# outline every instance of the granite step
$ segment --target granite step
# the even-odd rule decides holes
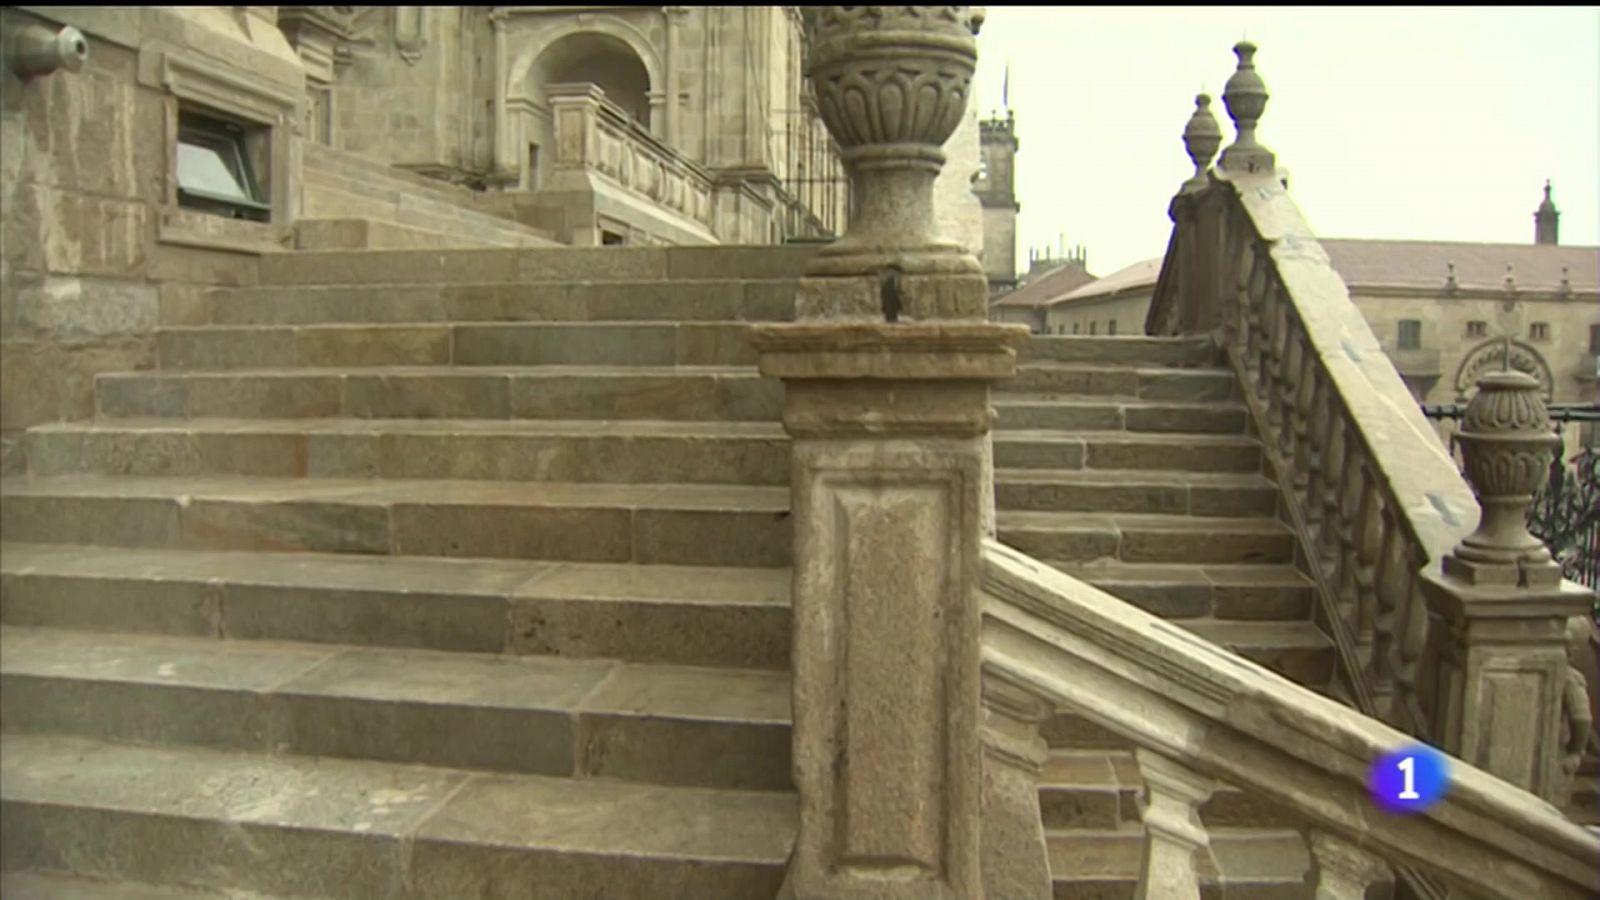
[[[795,244],[771,246],[490,248],[469,250],[300,252],[263,256],[258,280],[261,285],[317,286],[367,284],[525,283],[606,280],[646,281],[690,279],[799,278],[817,247]]]
[[[368,286],[271,286],[210,290],[190,324],[246,325],[363,324],[439,322],[672,320],[680,322],[792,320],[796,285],[792,277],[768,279],[616,280],[485,283],[469,276],[454,283]]]
[[[1248,412],[1242,404],[1226,402],[1190,403],[1134,400],[1111,397],[1089,398],[1062,396],[995,393],[992,402],[998,416],[997,428],[1003,430],[1050,430],[1067,432],[1121,430],[1132,432],[1239,435],[1248,431]]]
[[[778,487],[650,484],[630,485],[473,481],[61,476],[0,480],[0,531],[9,541],[131,547],[498,558],[568,562],[630,562],[657,565],[780,567],[790,564],[789,489]]]
[[[1114,396],[1153,401],[1175,401],[1199,403],[1237,401],[1239,395],[1232,371],[1216,369],[1185,369],[1166,367],[1140,367],[1071,362],[1030,361],[1019,364],[1016,376],[997,385],[997,393],[1094,396]]]
[[[1067,829],[1110,830],[1142,828],[1136,800],[1145,787],[1132,751],[1063,749],[1051,751],[1040,778],[1040,805],[1044,826],[1052,831]],[[1261,797],[1224,784],[1200,807],[1201,821],[1209,828],[1296,828],[1303,823],[1295,814]]]
[[[1166,619],[1206,618],[1252,621],[1309,621],[1315,601],[1315,586],[1309,578],[1291,565],[1237,564],[1216,565],[1127,563],[1116,560],[1098,560],[1090,562],[1045,561],[1055,568]]]
[[[273,752],[577,778],[606,778],[665,785],[776,790],[791,788],[788,672],[628,663],[603,658],[567,658],[77,631],[7,626],[0,630],[0,707],[7,732],[46,733],[143,744],[188,745],[261,753]]]
[[[1049,361],[1100,364],[1116,363],[1137,366],[1166,366],[1182,368],[1204,368],[1221,366],[1226,360],[1210,337],[1193,337],[1042,335],[1031,335],[1018,354],[1022,361]]]
[[[601,419],[778,421],[782,411],[782,382],[763,378],[752,367],[624,366],[499,367],[389,366],[365,368],[263,369],[216,372],[143,372],[102,374],[95,379],[99,414],[112,417],[359,418]]]
[[[58,873],[28,872],[10,872],[0,875],[0,895],[9,900],[314,900],[306,897],[296,898],[280,894],[269,895],[258,892],[227,889],[204,889],[139,883],[120,880],[93,879]]]
[[[343,324],[287,326],[212,326],[161,328],[156,334],[160,369],[177,371],[400,366],[538,366],[542,365],[611,366],[755,366],[756,354],[748,339],[749,325],[737,322],[632,322]]]
[[[0,738],[0,797],[7,827],[0,834],[7,870],[69,871],[82,877],[301,896],[433,900],[450,897],[515,897],[521,900],[566,900],[594,896],[598,885],[615,900],[736,900],[777,895],[799,814],[792,793],[705,789],[474,772],[360,761],[216,751],[202,748],[126,746],[67,737],[6,734]]]
[[[1262,475],[1249,473],[1223,473],[1156,470],[1080,469],[996,469],[994,490],[997,507],[1002,510],[1029,511],[1186,514],[1196,517],[1271,516],[1277,508],[1278,494],[1276,487]]]
[[[1103,514],[1068,512],[1035,512],[1001,509],[997,516],[999,540],[1037,558],[1070,562],[1116,559],[1126,563],[1180,563],[1203,564],[1252,563],[1288,563],[1294,559],[1294,533],[1285,526],[1269,518],[1232,518],[1130,513]]]
[[[680,483],[784,485],[790,477],[789,439],[778,422],[515,419],[138,419],[96,420],[35,426],[25,437],[30,472],[36,475],[99,474],[103,475],[309,477],[414,479],[423,478],[619,483]]]
[[[481,244],[520,247],[560,247],[547,233],[527,227],[516,221],[485,213],[460,204],[453,198],[431,196],[410,186],[382,179],[364,179],[307,168],[304,173],[304,210],[309,217],[318,218],[355,214],[475,239]]]
[[[515,560],[368,557],[328,554],[118,548],[8,542],[0,546],[0,622],[7,626],[507,654],[613,658],[629,662],[787,670],[791,638],[789,569],[546,562]]]
[[[1303,900],[1307,895],[1305,880],[1311,866],[1310,855],[1298,830],[1263,828],[1217,828],[1210,831],[1210,849],[1196,858],[1203,900]],[[1059,900],[1131,900],[1136,896],[1144,837],[1142,830],[1126,829],[1047,831],[1047,845],[1053,880],[1053,896]]]
[[[994,463],[998,468],[1056,470],[1089,468],[1096,469],[1162,471],[1260,473],[1263,461],[1260,443],[1247,435],[1177,434],[1146,433],[1117,430],[1065,432],[1033,429],[1007,429],[993,432]]]

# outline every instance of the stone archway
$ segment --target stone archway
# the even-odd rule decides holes
[[[1554,380],[1550,367],[1538,350],[1527,344],[1505,337],[1483,341],[1465,355],[1455,375],[1454,386],[1459,400],[1465,400],[1476,391],[1476,383],[1480,376],[1488,372],[1505,366],[1508,353],[1510,358],[1510,368],[1530,375],[1539,382],[1544,400],[1548,403],[1553,397]]]
[[[614,16],[596,16],[581,24],[573,22],[554,30],[521,47],[508,70],[507,83],[501,87],[508,99],[544,103],[544,88],[550,84],[577,81],[593,82],[606,91],[607,97],[647,125],[660,125],[650,103],[652,90],[659,96],[665,77],[660,54],[637,28]]]

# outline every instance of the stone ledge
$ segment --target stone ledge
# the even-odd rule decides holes
[[[760,370],[763,376],[795,380],[878,379],[885,380],[997,380],[1011,377],[1016,371],[1017,350],[1029,336],[1025,326],[978,323],[878,323],[845,322],[760,325],[751,328],[751,341],[761,355]]]

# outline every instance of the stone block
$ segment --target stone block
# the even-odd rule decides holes
[[[1037,402],[1007,399],[1003,395],[993,404],[998,416],[997,429],[1012,429],[1054,430],[1068,432],[1121,430],[1123,426],[1123,408],[1117,403]]]
[[[1255,472],[1261,469],[1261,455],[1259,446],[1245,441],[1222,442],[1202,441],[1192,436],[1187,439],[1156,440],[1131,436],[1089,440],[1087,448],[1087,465],[1092,468],[1107,469],[1174,470],[1205,472]]]
[[[1031,363],[1019,366],[1015,378],[1006,383],[1005,388],[1010,391],[1046,394],[1064,394],[1125,397],[1132,398],[1137,396],[1139,377],[1137,372],[1130,369],[1100,368],[1049,363]]]
[[[402,419],[407,418],[437,418],[460,419],[473,418],[506,419],[510,408],[511,377],[503,374],[441,371],[436,373],[380,375],[352,374],[344,378],[344,412],[358,418]]]
[[[1236,398],[1236,386],[1233,372],[1202,370],[1192,371],[1146,370],[1138,372],[1138,396],[1143,399],[1194,402],[1214,402],[1230,400]]]
[[[1086,454],[1085,444],[1080,439],[1038,438],[1025,438],[1000,432],[994,435],[994,465],[998,468],[1043,469],[1078,469],[1083,467]]]
[[[574,324],[552,325],[501,324],[487,325],[458,325],[454,327],[454,361],[460,365],[672,365],[676,360],[677,335],[672,324],[607,324],[589,325]]]
[[[256,328],[252,329],[196,329],[164,330],[157,335],[161,369],[169,370],[200,370],[207,371],[262,368],[291,368],[297,363],[296,337],[293,328]]]
[[[632,559],[632,514],[626,509],[590,509],[398,503],[393,509],[396,554],[456,557],[484,557],[563,561],[616,562]]]
[[[272,500],[191,498],[182,511],[182,538],[185,545],[198,548],[269,551],[386,554],[392,550],[388,510],[378,506],[311,500]]]
[[[209,584],[154,578],[112,578],[15,572],[0,574],[0,620],[9,626],[75,629],[79,630],[205,636],[220,636],[221,591]]]
[[[1214,588],[1216,618],[1261,621],[1278,621],[1303,620],[1310,616],[1315,599],[1314,591],[1309,583],[1291,584],[1264,584],[1256,585],[1217,582]]]
[[[1013,517],[1001,513],[998,522],[999,540],[1035,558],[1053,561],[1084,561],[1116,556],[1119,544],[1118,532],[1107,522],[1083,517],[1063,518],[1060,523],[1051,526],[1034,524],[1013,524]]]
[[[305,585],[227,584],[220,589],[226,632],[231,639],[293,641],[476,652],[501,652],[506,644],[506,602],[503,597],[404,590],[365,590],[341,588],[319,588]]]
[[[1122,538],[1119,553],[1121,559],[1128,562],[1245,563],[1256,562],[1286,562],[1292,559],[1294,548],[1293,535],[1285,529],[1270,526],[1251,530],[1196,527],[1168,527],[1153,523],[1118,522]]]
[[[1246,430],[1249,415],[1241,408],[1218,405],[1154,405],[1130,404],[1125,411],[1126,426],[1129,431],[1164,433],[1239,434]]]
[[[210,324],[212,312],[214,288],[209,285],[178,282],[163,282],[158,287],[158,322],[163,327],[183,327]]]
[[[1270,483],[1248,484],[1227,483],[1219,484],[1192,482],[1189,486],[1189,511],[1192,515],[1208,517],[1249,517],[1256,516],[1271,518],[1275,515],[1279,498],[1278,491]]]
[[[0,530],[8,540],[44,543],[59,543],[130,547],[158,547],[175,545],[181,536],[178,505],[167,499],[130,497],[87,497],[9,494],[0,506]]]
[[[245,418],[321,418],[339,416],[344,405],[342,376],[286,373],[267,375],[206,375],[172,376],[181,387],[185,400],[185,413],[192,417]]]
[[[675,361],[678,365],[697,366],[754,366],[757,362],[757,354],[749,341],[746,327],[738,324],[716,323],[679,323],[676,327],[676,348]]]
[[[89,418],[94,414],[96,377],[102,373],[148,368],[155,362],[154,340],[146,339],[82,346],[65,346],[42,342],[0,341],[0,420],[8,430],[25,428],[43,422]]]
[[[634,561],[654,564],[711,566],[780,567],[791,563],[792,533],[789,513],[769,511],[641,509],[635,513],[633,525]]]
[[[159,320],[160,304],[158,288],[143,282],[90,277],[46,276],[39,282],[19,287],[12,302],[16,305],[16,336],[42,337],[61,342],[94,342],[114,338],[146,336],[154,332]]]
[[[298,365],[315,367],[431,365],[451,363],[452,343],[451,329],[446,326],[409,325],[382,327],[309,327],[295,330]]]
[[[702,374],[636,374],[613,370],[584,374],[530,372],[511,377],[511,415],[516,418],[717,420],[722,419],[747,419],[760,410],[748,410],[751,395],[759,396],[764,391],[761,380],[754,375],[724,378]]]

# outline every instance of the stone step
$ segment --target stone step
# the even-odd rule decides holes
[[[30,429],[25,438],[30,471],[36,475],[100,474],[104,475],[305,477],[593,482],[598,483],[676,483],[784,485],[790,476],[789,439],[778,422],[683,422],[636,420],[272,419],[140,419],[47,424]]]
[[[110,417],[361,418],[594,419],[777,421],[781,414],[784,387],[779,380],[762,378],[752,367],[616,366],[477,367],[389,366],[358,369],[239,370],[227,372],[145,372],[100,374],[95,380],[99,414]]]
[[[996,469],[994,491],[999,510],[1030,511],[1186,514],[1197,517],[1270,516],[1277,510],[1278,492],[1273,483],[1260,474],[1106,469]]]
[[[9,900],[311,900],[311,898],[292,898],[285,895],[268,895],[252,891],[245,893],[228,890],[212,890],[86,878],[56,873],[28,872],[9,872],[0,875],[0,895]]]
[[[455,184],[390,165],[386,161],[320,144],[308,142],[303,149],[304,169],[314,172],[343,175],[354,178],[387,183],[417,195],[428,196],[449,204],[474,210],[488,195],[464,185]]]
[[[1309,578],[1290,565],[1238,564],[1211,565],[1128,563],[1112,560],[1098,560],[1091,562],[1049,562],[1053,567],[1162,617],[1178,619],[1201,618],[1255,621],[1309,621],[1315,600],[1315,587]]]
[[[1203,900],[1303,900],[1307,895],[1305,879],[1311,866],[1310,855],[1298,830],[1251,828],[1218,828],[1210,832],[1210,849],[1196,858]],[[1059,900],[1131,900],[1136,896],[1144,837],[1139,829],[1047,831],[1047,842],[1053,881],[1053,896]]]
[[[1022,361],[1047,361],[1100,364],[1125,364],[1135,366],[1167,366],[1185,368],[1213,368],[1224,364],[1225,358],[1210,337],[1191,337],[1043,335],[1034,334],[1018,353]]]
[[[995,393],[992,401],[998,415],[997,428],[1002,429],[1077,431],[1127,430],[1132,432],[1236,435],[1246,433],[1248,426],[1248,413],[1242,404],[1226,402],[1188,403],[1060,396]]]
[[[791,793],[720,790],[458,771],[362,761],[226,752],[196,748],[125,746],[65,737],[9,734],[0,739],[1,796],[8,826],[1,836],[8,868],[68,871],[87,877],[304,896],[439,900],[456,897],[515,897],[527,900],[572,900],[605,885],[605,897],[621,900],[738,900],[777,895],[799,815]]]
[[[446,365],[469,366],[599,365],[616,366],[755,366],[757,356],[747,337],[749,325],[737,322],[633,322],[337,324],[289,326],[213,326],[162,328],[156,333],[160,369],[200,371],[293,368]]]
[[[549,235],[515,221],[486,213],[461,205],[452,198],[441,198],[392,181],[366,179],[308,169],[303,176],[305,214],[313,218],[326,218],[356,214],[488,242],[503,242],[508,246],[562,246],[549,239]]]
[[[1016,376],[997,385],[998,393],[1095,396],[1116,396],[1153,401],[1173,401],[1203,403],[1219,401],[1237,401],[1239,395],[1232,371],[1216,369],[1143,368],[1100,364],[1033,361],[1019,364]]]
[[[1127,563],[1179,563],[1202,564],[1257,563],[1290,563],[1294,557],[1294,533],[1283,524],[1268,518],[1201,518],[1179,515],[1120,513],[1032,512],[1001,509],[997,516],[998,536],[1001,541],[1039,559],[1078,563],[1111,558]]]
[[[1014,429],[994,432],[994,463],[998,468],[1059,470],[1085,468],[1119,470],[1257,473],[1262,472],[1262,448],[1256,439],[1243,435],[1158,434],[1117,431],[1063,433],[1054,431]]]
[[[788,672],[637,664],[597,658],[565,658],[90,632],[9,627],[0,630],[0,695],[6,731],[73,735],[101,740],[372,760],[478,770],[704,787],[788,790],[791,778]]]
[[[790,650],[790,575],[787,569],[376,557],[327,554],[139,549],[6,542],[0,555],[0,623],[13,626],[508,654],[614,658],[629,662],[787,670]]]
[[[1142,825],[1136,802],[1145,785],[1131,750],[1103,750],[1052,750],[1040,778],[1040,806],[1045,828],[1052,830],[1070,829],[1095,830],[1142,829]],[[1223,784],[1200,809],[1202,822],[1209,828],[1296,828],[1304,821],[1288,810],[1261,797]]]
[[[647,247],[581,247],[416,251],[365,251],[301,252],[263,256],[260,267],[260,284],[310,286],[366,284],[405,284],[570,282],[602,279],[634,281],[670,280],[799,278],[817,247],[808,244],[763,246]]]
[[[208,293],[197,323],[208,322],[221,325],[370,324],[438,322],[545,321],[779,321],[793,318],[796,286],[794,279],[610,280],[520,283],[485,283],[470,278],[457,283],[371,286],[277,286],[217,289]]]
[[[8,541],[135,547],[498,558],[570,562],[630,562],[659,565],[778,567],[790,565],[791,537],[788,488],[720,485],[616,485],[482,481],[386,481],[382,480],[64,476],[0,480],[0,530]]]
[[[294,224],[295,249],[305,251],[358,250],[370,249],[407,250],[463,248],[487,246],[519,246],[522,242],[511,240],[485,240],[372,218],[340,218],[299,219]]]

